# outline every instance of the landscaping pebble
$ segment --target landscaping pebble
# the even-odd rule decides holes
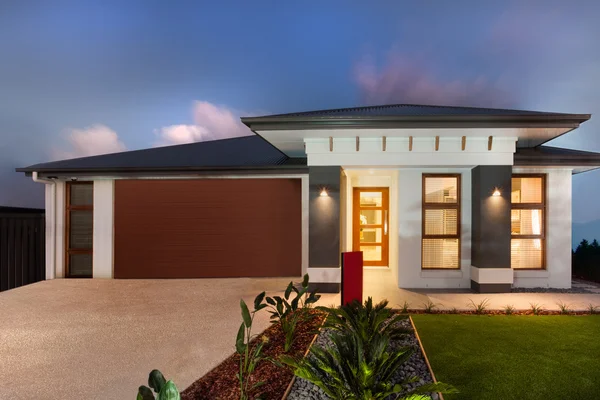
[[[427,367],[424,357],[420,350],[418,342],[411,325],[410,321],[407,319],[399,322],[398,325],[408,329],[412,332],[402,337],[402,338],[391,343],[390,351],[395,351],[402,347],[408,347],[413,349],[413,353],[407,362],[399,369],[394,377],[393,383],[398,383],[415,376],[420,379],[416,382],[405,385],[407,390],[411,390],[416,387],[428,383],[432,383],[432,378]],[[319,387],[301,378],[297,377],[287,398],[289,400],[331,400]],[[314,345],[319,345],[325,347],[331,346],[330,333],[328,330],[323,330],[317,338]],[[434,400],[438,399],[437,392],[431,396]]]

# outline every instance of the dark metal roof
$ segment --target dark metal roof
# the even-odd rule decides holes
[[[514,166],[558,166],[581,167],[576,172],[582,172],[600,167],[600,153],[591,152],[561,148],[548,146],[540,146],[533,148],[518,148],[514,156]]]
[[[32,165],[24,168],[16,168],[18,172],[30,173],[34,171],[41,172],[61,173],[76,172],[126,172],[149,171],[178,171],[246,169],[290,168],[302,166],[302,163],[298,164],[297,160],[291,159],[261,137],[256,135],[234,138],[139,150],[58,161]]]
[[[568,114],[508,109],[478,108],[480,107],[462,107],[430,105],[398,104],[384,105],[322,110],[281,114],[271,115],[266,117],[289,117],[312,116],[422,116],[445,115],[566,115]]]
[[[411,126],[416,127],[428,127],[445,126],[449,127],[490,126],[513,126],[517,127],[550,126],[575,127],[590,118],[591,114],[572,114],[505,109],[404,104],[387,105],[334,109],[241,118],[242,122],[254,130],[323,128],[343,126],[365,128],[386,126],[391,127]]]

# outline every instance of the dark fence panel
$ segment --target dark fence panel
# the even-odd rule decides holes
[[[0,213],[0,291],[3,291],[40,281],[45,279],[45,223],[44,214],[6,213]]]

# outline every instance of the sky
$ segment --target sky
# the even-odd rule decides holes
[[[151,1],[51,1],[7,0],[0,2],[0,205],[43,207],[43,186],[15,172],[14,168],[51,160],[251,134],[239,121],[240,116],[395,103],[480,106],[594,114],[579,129],[549,143],[554,146],[600,152],[600,2],[596,1],[414,1]],[[580,223],[600,219],[600,170],[573,177],[573,220]]]

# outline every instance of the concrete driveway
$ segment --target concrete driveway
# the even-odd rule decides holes
[[[42,282],[0,293],[0,374],[3,382],[0,386],[0,399],[135,399],[138,386],[147,382],[147,374],[154,368],[159,369],[182,390],[234,352],[235,336],[241,322],[239,303],[240,297],[249,302],[264,289],[274,294],[285,287],[289,279],[245,279],[166,280],[87,280],[61,279]],[[257,316],[255,333],[268,326],[268,313],[262,312]],[[325,294],[319,304],[332,305],[339,297]]]

